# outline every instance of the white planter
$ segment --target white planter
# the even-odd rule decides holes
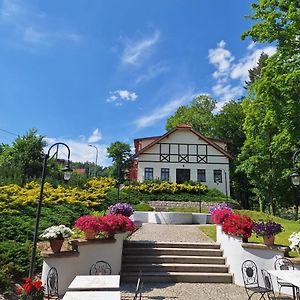
[[[246,260],[251,260],[255,262],[258,268],[258,274],[260,283],[263,287],[264,285],[261,275],[261,269],[270,270],[274,270],[274,263],[276,259],[283,256],[286,248],[282,247],[276,246],[269,247],[262,244],[248,243],[243,243],[242,238],[238,237],[230,236],[222,232],[220,225],[216,225],[217,238],[217,242],[221,244],[226,261],[229,266],[229,272],[233,274],[234,278],[234,283],[242,286],[244,285],[241,270],[242,263]],[[274,278],[273,283],[274,289],[278,289],[276,282],[276,278]],[[289,292],[287,289],[283,292]]]
[[[205,224],[209,222],[207,221],[211,219],[209,214],[200,213],[180,212],[143,212],[135,211],[133,215],[129,218],[134,221],[139,221],[143,223],[162,224]]]
[[[44,257],[42,275],[42,281],[45,287],[46,285],[47,275],[51,267],[55,267],[58,272],[58,281],[59,295],[63,295],[76,275],[88,275],[91,265],[100,260],[103,260],[107,262],[111,265],[113,275],[120,274],[122,257],[123,241],[125,233],[119,233],[115,235],[115,241],[101,241],[95,240],[87,241],[83,240],[78,242],[78,252],[70,252],[55,254],[43,253]]]

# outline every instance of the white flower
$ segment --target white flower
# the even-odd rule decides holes
[[[64,225],[60,225],[56,226],[52,226],[46,229],[40,236],[40,238],[47,240],[56,239],[64,239],[69,237],[73,234],[72,230]]]
[[[291,244],[290,245],[291,250],[295,250],[300,247],[300,232],[296,233],[297,232],[294,232],[290,235],[289,239],[288,239]]]

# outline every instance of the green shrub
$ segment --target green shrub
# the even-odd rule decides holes
[[[8,264],[2,264],[1,259],[1,255],[0,258],[0,294],[7,296],[11,295],[13,291],[12,288],[13,281],[12,276],[12,270],[13,264],[12,262]]]

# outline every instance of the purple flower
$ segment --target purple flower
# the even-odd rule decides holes
[[[109,207],[109,214],[114,215],[120,214],[128,217],[132,215],[134,211],[132,206],[130,204],[124,203],[118,203]]]
[[[211,214],[215,211],[221,209],[226,209],[231,212],[232,212],[232,208],[231,208],[225,203],[220,203],[213,206],[210,206],[209,211],[210,215]]]
[[[254,223],[252,230],[255,232],[256,236],[264,236],[269,237],[275,235],[279,233],[283,230],[282,225],[273,221],[269,220],[268,222],[262,222]]]

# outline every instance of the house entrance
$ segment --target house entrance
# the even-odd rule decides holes
[[[179,183],[183,183],[190,180],[190,169],[176,169],[176,182]]]

